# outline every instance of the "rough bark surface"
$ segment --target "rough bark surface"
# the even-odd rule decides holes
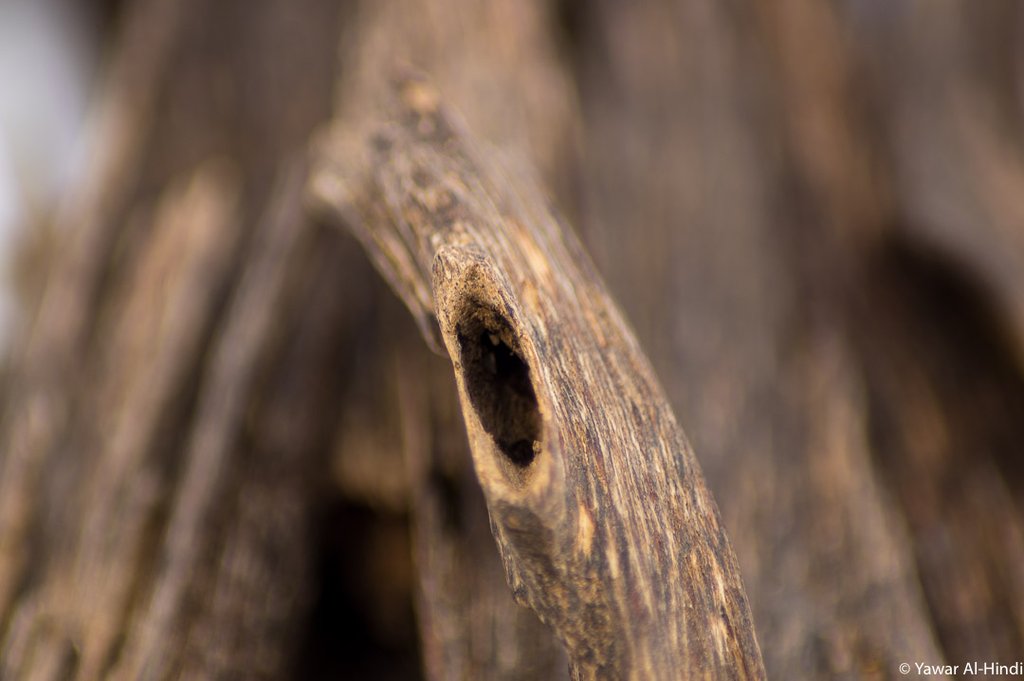
[[[379,317],[364,364],[365,389],[344,410],[350,417],[339,428],[338,466],[346,492],[410,510],[418,587],[417,616],[424,667],[430,679],[565,679],[568,669],[563,648],[529,609],[514,603],[487,522],[487,512],[472,465],[450,368],[415,338],[394,332],[403,326],[394,313]],[[558,53],[558,37],[550,4],[543,0],[501,0],[485,3],[467,3],[462,0],[400,0],[384,3],[361,3],[344,32],[334,117],[356,126],[376,118],[391,95],[390,80],[395,63],[413,64],[430,72],[432,79],[478,134],[504,153],[531,165],[564,196],[571,181],[572,144],[578,120],[569,73]],[[417,314],[422,329],[427,329],[434,351],[443,353],[434,321]],[[391,310],[392,294],[384,289],[374,300],[380,310]],[[395,467],[406,469],[403,488],[395,493]],[[380,384],[392,387],[386,394],[372,388]],[[430,290],[422,290],[424,304],[430,305]],[[393,357],[404,358],[397,372]]]
[[[869,190],[862,148],[852,138],[844,61],[834,54],[841,46],[827,9],[811,3],[785,3],[792,11],[755,4],[729,9],[717,2],[651,3],[638,12],[614,2],[600,3],[584,55],[603,54],[583,61],[581,75],[590,159],[583,172],[583,232],[613,290],[630,310],[639,310],[638,329],[701,459],[738,555],[770,677],[889,673],[902,661],[939,658],[916,579],[904,529],[872,463],[867,411],[854,354],[841,330],[842,307],[835,294],[861,232],[875,225],[876,202]],[[774,94],[781,91],[801,115],[776,117]],[[788,126],[795,127],[784,155],[775,145]],[[820,59],[809,61],[801,50],[810,43]]]
[[[575,678],[763,677],[764,673],[735,559],[696,461],[636,341],[571,232],[560,226],[533,185],[487,161],[442,110],[435,89],[410,77],[399,85],[402,106],[393,121],[356,143],[341,136],[313,180],[315,196],[338,212],[370,251],[380,269],[430,334],[436,316],[442,341],[453,361],[474,461],[511,588],[565,642]]]
[[[89,159],[59,206],[39,252],[19,264],[31,326],[17,336],[0,376],[0,679],[190,678],[516,680],[568,678],[567,642],[578,675],[664,664],[674,653],[699,677],[750,660],[750,631],[729,552],[715,552],[718,530],[671,411],[685,429],[736,553],[767,675],[779,678],[900,678],[899,663],[1013,662],[1024,657],[1024,272],[1023,4],[1010,0],[985,2],[614,0],[81,0],[120,10],[94,118]],[[382,121],[396,60],[425,73],[482,144],[447,140],[426,111]],[[321,150],[326,125],[349,133],[319,188],[368,246],[309,214],[308,149]],[[637,411],[580,399],[579,378]],[[567,215],[595,266],[551,216]],[[597,272],[631,324],[627,333],[593,273]],[[645,450],[630,435],[661,430],[666,437]],[[631,338],[634,332],[665,392],[660,395]],[[415,311],[411,318],[373,263]],[[566,319],[580,337],[551,334]]]
[[[224,3],[218,16],[202,16],[193,3],[156,0],[130,6],[102,100],[92,169],[58,214],[58,230],[68,238],[55,256],[33,328],[16,351],[4,415],[0,494],[0,679],[274,678],[290,672],[309,599],[318,497],[310,483],[326,453],[338,385],[323,383],[323,372],[343,346],[345,323],[333,292],[348,285],[337,269],[337,237],[311,224],[304,212],[305,161],[300,153],[314,123],[327,113],[327,97],[309,96],[315,74],[296,53],[247,55],[244,43],[213,51],[210,44],[241,16],[272,23],[288,3]],[[240,103],[215,99],[219,87],[211,73],[236,58],[265,77],[268,56],[278,69],[305,72],[293,85],[289,123],[266,108],[246,109],[231,125],[257,128],[263,114],[275,122],[260,156],[243,131],[230,139],[209,109]],[[329,83],[335,38],[325,36],[321,74]],[[267,86],[248,95],[269,100],[275,84]],[[322,2],[318,15],[330,22],[335,12]],[[314,27],[318,4],[305,6]]]

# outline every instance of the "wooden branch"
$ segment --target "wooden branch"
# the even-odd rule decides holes
[[[382,280],[361,284],[359,299],[369,299],[374,310],[361,332],[373,354],[360,357],[357,379],[367,388],[355,391],[343,410],[335,470],[360,473],[362,490],[343,484],[345,496],[394,502],[396,494],[374,494],[370,481],[382,492],[404,460],[408,474],[402,497],[410,512],[416,569],[416,609],[423,669],[429,681],[527,681],[569,678],[564,648],[532,611],[513,602],[490,530],[485,502],[475,475],[451,368],[431,315],[419,318],[443,358],[430,353],[408,328],[406,314]],[[573,161],[579,121],[571,70],[560,49],[561,35],[549,0],[393,0],[383,3],[359,3],[341,41],[335,115],[348,121],[375,118],[391,92],[387,70],[397,59],[424,69],[476,133],[505,152],[525,157],[549,186],[568,200],[574,178]],[[421,278],[424,310],[434,309],[428,278]],[[388,372],[397,357],[401,357],[401,370]],[[395,385],[394,394],[380,387]]]
[[[315,197],[340,215],[367,248],[377,266],[427,330],[438,319],[441,339],[452,360],[474,461],[510,585],[517,599],[533,608],[566,645],[575,678],[677,678],[700,677],[763,678],[763,668],[735,558],[692,453],[639,346],[572,233],[561,227],[529,180],[512,177],[475,149],[441,109],[436,91],[412,77],[400,83],[400,104],[392,122],[375,130],[370,140],[342,131],[312,183]]]

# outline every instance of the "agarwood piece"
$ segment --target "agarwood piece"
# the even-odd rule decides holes
[[[370,280],[359,291],[374,310],[362,332],[366,348],[355,378],[366,387],[345,404],[335,459],[346,497],[409,508],[416,565],[417,599],[416,611],[424,673],[430,681],[526,681],[563,678],[569,673],[563,647],[532,611],[513,602],[489,528],[485,503],[475,476],[451,371],[432,315],[416,316],[439,359],[407,332],[409,319],[384,282]],[[358,4],[341,40],[335,115],[349,122],[375,117],[391,88],[386,70],[397,61],[425,70],[478,134],[511,156],[526,158],[566,205],[571,205],[573,147],[579,120],[570,65],[562,51],[562,34],[549,0],[393,0]],[[420,309],[434,309],[428,276],[419,278]],[[407,477],[395,484],[404,459]],[[394,372],[395,357],[407,368]]]
[[[639,346],[573,234],[561,226],[528,180],[510,176],[477,150],[441,109],[437,92],[422,82],[410,77],[400,83],[400,105],[393,121],[376,129],[369,140],[345,131],[312,181],[314,196],[340,214],[426,329],[436,314],[442,341],[452,359],[474,461],[511,588],[517,599],[533,608],[566,645],[575,678],[762,678],[764,673],[736,561],[692,453]]]

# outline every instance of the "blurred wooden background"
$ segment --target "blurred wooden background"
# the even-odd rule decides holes
[[[374,118],[381,80],[397,59],[425,70],[475,133],[509,161],[541,175],[554,203],[582,238],[653,362],[708,479],[739,559],[768,673],[775,678],[895,678],[899,663],[1015,662],[1024,658],[1024,8],[1011,0],[985,2],[614,0],[222,0],[127,0],[106,9],[110,30],[85,172],[22,249],[16,282],[31,322],[17,335],[3,371],[0,446],[0,677],[5,679],[204,678],[544,679],[566,677],[564,654],[532,613],[511,602],[469,459],[449,362],[427,351],[412,320],[347,233],[306,210],[305,179],[310,143],[332,119]]]

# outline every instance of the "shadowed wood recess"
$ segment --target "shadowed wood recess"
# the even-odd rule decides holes
[[[410,76],[397,85],[400,104],[390,122],[352,140],[341,130],[312,181],[314,195],[350,227],[429,334],[436,315],[442,341],[453,363],[474,461],[511,588],[519,602],[529,605],[566,645],[574,679],[764,678],[764,672],[736,560],[692,452],[638,344],[573,233],[559,223],[529,178],[514,176],[486,158],[444,111],[433,86]]]

